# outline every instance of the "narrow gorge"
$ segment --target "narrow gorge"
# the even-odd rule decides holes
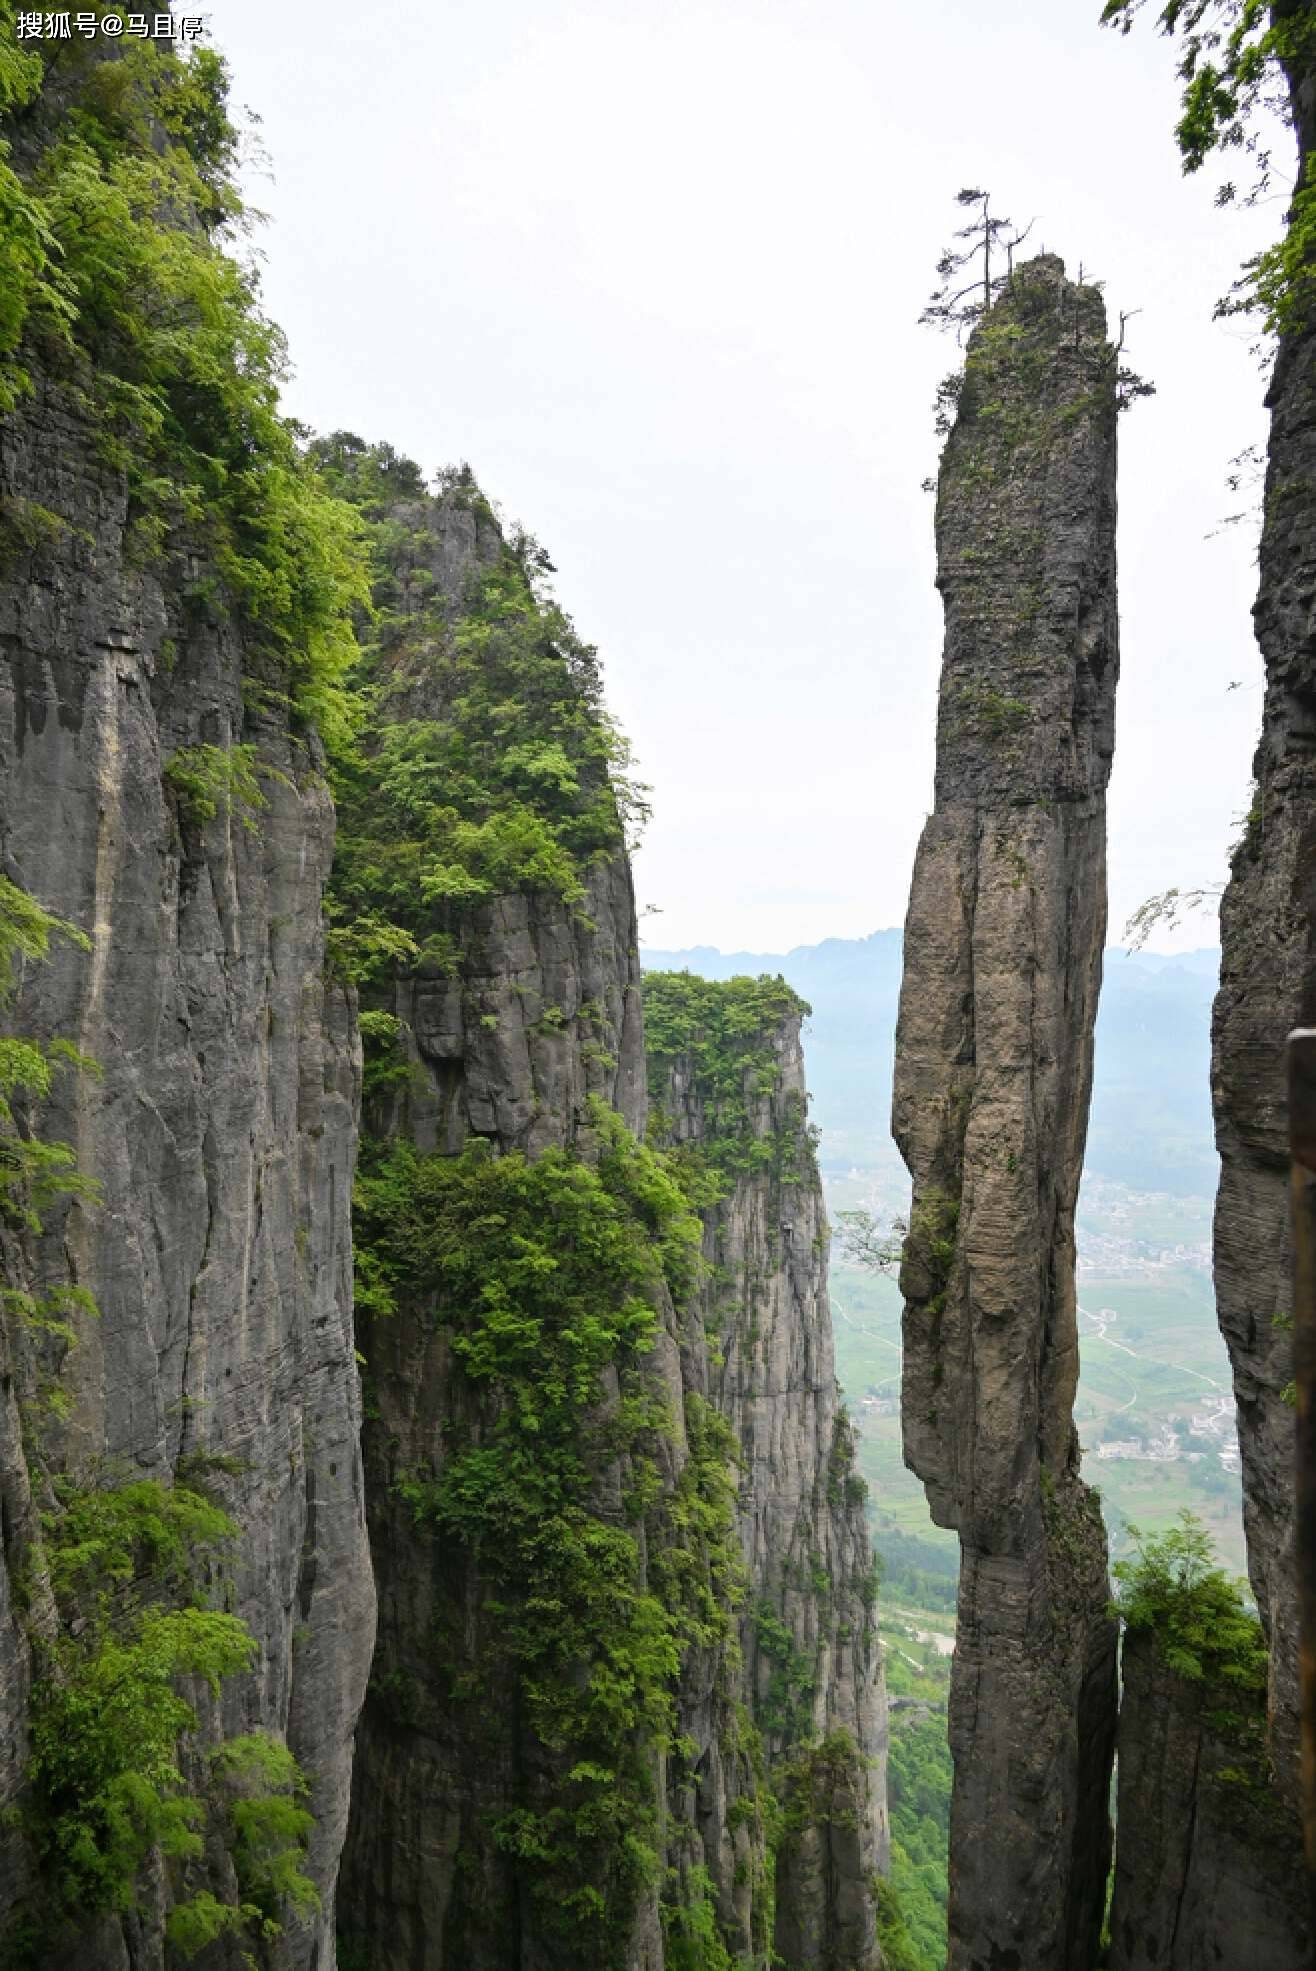
[[[0,0],[0,1706],[0,1971],[911,1971],[917,1961],[892,1880],[887,1690],[870,1501],[836,1370],[819,1131],[810,1123],[804,1002],[781,977],[642,973],[631,855],[647,807],[591,648],[555,598],[552,561],[461,464],[430,475],[394,445],[292,423],[281,406],[288,359],[243,239],[239,141],[221,57],[171,36],[39,38]],[[1215,1287],[1237,1395],[1252,1606],[1193,1531],[1138,1536],[1111,1571],[1099,1497],[1080,1476],[1075,1228],[1106,928],[1106,796],[1115,745],[1117,412],[1146,387],[1124,367],[1100,289],[1046,251],[998,270],[988,194],[973,191],[984,270],[961,370],[943,383],[935,574],[944,609],[933,809],[920,835],[905,933],[891,1128],[913,1185],[900,1262],[903,1455],[961,1556],[950,1668],[949,1971],[1302,1971],[1312,1946],[1302,1897],[1289,1219],[1282,1036],[1316,1020],[1316,594],[1311,8],[1276,0],[1266,57],[1285,77],[1302,165],[1289,239],[1262,271],[1278,345],[1256,621],[1267,680],[1255,789],[1225,893],[1211,1088],[1221,1163]],[[941,1688],[899,1699],[938,1742],[924,1856],[945,1832]],[[941,1959],[943,1880],[923,1884]]]

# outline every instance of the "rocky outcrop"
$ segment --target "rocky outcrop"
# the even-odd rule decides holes
[[[1212,1091],[1221,1171],[1215,1218],[1214,1261],[1218,1316],[1231,1359],[1237,1407],[1249,1576],[1270,1647],[1271,1744],[1277,1788],[1295,1814],[1298,1809],[1298,1614],[1294,1570],[1293,1411],[1285,1395],[1292,1376],[1292,1275],[1284,1041],[1293,1026],[1316,1023],[1316,968],[1311,927],[1316,919],[1316,628],[1312,607],[1316,561],[1311,489],[1316,469],[1316,329],[1309,324],[1282,334],[1268,397],[1271,422],[1255,626],[1267,674],[1261,736],[1254,762],[1254,795],[1221,908],[1221,980],[1213,1018]],[[1310,73],[1290,74],[1303,180],[1316,144],[1316,86]],[[1302,11],[1277,5],[1276,17]]]
[[[1119,1741],[1118,1850],[1109,1960],[1112,1971],[1194,1971],[1200,1966],[1295,1971],[1306,1965],[1303,1864],[1298,1825],[1271,1787],[1264,1744],[1265,1701],[1218,1677],[1193,1680],[1170,1669],[1155,1634],[1129,1634],[1123,1645]]]
[[[662,1965],[661,1876],[625,1882],[626,1860],[601,1814],[568,1854],[545,1828],[560,1811],[578,1809],[569,1772],[602,1767],[569,1727],[536,1726],[535,1675],[587,1687],[606,1671],[606,1637],[581,1635],[558,1652],[547,1617],[538,1673],[506,1637],[536,1597],[563,1594],[561,1582],[513,1583],[498,1573],[499,1556],[418,1510],[419,1485],[435,1491],[471,1442],[497,1444],[515,1386],[466,1374],[458,1320],[468,1309],[437,1274],[421,1270],[379,1314],[366,1285],[360,1296],[361,1345],[368,1364],[365,1445],[370,1528],[382,1619],[355,1770],[352,1824],[339,1918],[343,1967],[566,1966],[580,1950],[584,1924],[605,1961],[655,1971]],[[629,870],[614,822],[614,846],[582,872],[580,895],[551,895],[544,886],[440,903],[407,919],[435,956],[385,970],[364,995],[393,1024],[366,1075],[364,1171],[377,1170],[400,1145],[443,1164],[474,1142],[517,1164],[555,1154],[597,1167],[596,1104],[635,1134],[643,1129],[644,1086],[635,913]],[[437,759],[439,726],[451,713],[459,633],[483,581],[508,577],[519,611],[534,611],[524,573],[482,497],[465,478],[440,496],[393,505],[381,593],[401,602],[375,661],[388,680],[387,710],[366,743],[382,764],[393,734],[410,733]],[[647,1559],[622,1500],[635,1478],[630,1458],[609,1451],[605,1421],[591,1405],[564,1452],[583,1477],[569,1516],[586,1539],[614,1531],[627,1541],[628,1591],[644,1593]],[[634,1769],[611,1775],[638,1825],[661,1795],[665,1762],[654,1732],[639,1719],[614,1742],[634,1756]],[[660,1317],[645,1383],[681,1403],[670,1294],[651,1284]],[[344,810],[349,852],[340,888],[360,861],[349,844],[375,826],[379,797],[372,791],[362,812]],[[378,1233],[368,1212],[357,1220],[359,1246],[387,1267],[392,1236]],[[621,1348],[604,1368],[604,1414],[621,1398]],[[587,718],[580,692],[551,651],[555,688]],[[661,1484],[674,1483],[683,1448],[665,1447]],[[504,681],[504,703],[527,684],[528,670]],[[506,1521],[503,1542],[516,1548],[519,1522]],[[550,1372],[540,1359],[528,1365],[532,1381]],[[519,737],[533,738],[520,705]]]
[[[792,1971],[877,1965],[872,1877],[887,1866],[886,1701],[876,1629],[874,1576],[864,1512],[864,1487],[853,1468],[851,1432],[837,1392],[827,1291],[827,1225],[809,1128],[800,1036],[804,1006],[781,980],[734,980],[717,986],[684,974],[650,974],[645,979],[652,1136],[705,1159],[725,1193],[702,1211],[708,1273],[683,1344],[683,1373],[732,1423],[742,1459],[737,1520],[747,1582],[740,1638],[746,1688],[765,1749],[771,1784],[786,1805],[786,1831],[775,1857],[776,1950]],[[707,1860],[724,1908],[734,1902],[735,1862],[716,1814],[698,1816]],[[718,1747],[711,1737],[699,1754],[700,1802],[715,1797]]]
[[[905,1458],[924,1480],[935,1519],[960,1533],[962,1568],[949,1726],[955,1769],[950,1852],[951,1971],[1076,1971],[1095,1962],[1110,1848],[1106,1803],[1115,1719],[1115,1634],[1107,1613],[1106,1544],[1096,1501],[1081,1483],[1072,1405],[1078,1368],[1073,1219],[1084,1146],[1105,913],[1104,795],[1112,757],[1118,655],[1115,587],[1115,363],[1098,290],[1068,282],[1058,259],[1045,255],[1022,266],[971,337],[955,421],[942,459],[937,508],[938,579],[947,624],[938,718],[936,805],[920,840],[906,930],[892,1126],[914,1184],[901,1279],[905,1299],[903,1411]]]
[[[196,1760],[221,1737],[262,1728],[287,1742],[313,1781],[309,1868],[323,1908],[270,1947],[279,1967],[332,1964],[332,1900],[346,1820],[354,1724],[364,1690],[373,1630],[351,1314],[350,1199],[360,1058],[348,995],[323,983],[323,901],[334,821],[315,742],[293,736],[288,711],[243,705],[250,655],[200,540],[170,539],[162,555],[134,553],[126,475],[104,462],[98,434],[57,385],[39,381],[34,398],[0,425],[0,492],[10,527],[0,591],[0,858],[6,878],[87,935],[89,951],[57,940],[49,964],[27,964],[4,1020],[9,1033],[76,1044],[98,1069],[61,1076],[40,1116],[41,1135],[71,1144],[99,1197],[50,1204],[42,1237],[11,1222],[4,1233],[8,1338],[0,1422],[0,1494],[3,1498],[3,1806],[23,1797],[31,1649],[13,1599],[18,1581],[29,1620],[52,1642],[54,1610],[32,1568],[30,1499],[49,1509],[52,1480],[96,1489],[128,1478],[201,1483],[238,1525],[225,1595],[258,1644],[254,1668],[204,1713]],[[136,1916],[107,1920],[75,1948],[79,1965],[151,1971],[163,1961],[158,1870]],[[75,1282],[93,1295],[100,1315],[75,1314],[76,1344],[26,1331],[11,1296]],[[179,763],[229,759],[244,745],[261,799],[188,800]],[[25,1850],[12,1834],[0,1927],[22,1895]],[[232,1889],[231,1865],[213,1855],[220,1895]],[[14,529],[34,513],[46,518],[35,539]]]
[[[759,1035],[773,1072],[710,1145],[703,1091],[691,1086],[680,1124],[647,1131],[643,1024],[633,895],[611,779],[601,782],[597,672],[542,588],[534,544],[504,537],[470,477],[453,474],[436,496],[377,501],[379,453],[330,440],[336,471],[381,530],[383,631],[368,657],[376,709],[344,791],[334,909],[355,937],[378,901],[414,949],[404,963],[367,961],[365,1107],[356,1222],[369,1519],[382,1618],[360,1740],[339,1920],[343,1971],[489,1966],[566,1971],[586,1957],[619,1971],[689,1963],[768,1965],[775,1941],[791,1971],[877,1971],[871,1869],[884,1858],[883,1705],[867,1546],[832,1369],[820,1193],[805,1132],[797,1009]],[[746,1165],[716,1203],[723,1150]],[[478,783],[477,821],[460,806]]]

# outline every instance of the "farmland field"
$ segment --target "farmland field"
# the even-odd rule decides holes
[[[1080,1278],[1081,1375],[1076,1410],[1086,1478],[1100,1489],[1115,1552],[1127,1545],[1126,1522],[1159,1529],[1188,1507],[1208,1525],[1223,1564],[1233,1573],[1244,1567],[1239,1478],[1221,1462],[1220,1451],[1233,1434],[1227,1421],[1210,1434],[1193,1434],[1193,1419],[1210,1419],[1231,1391],[1226,1353],[1214,1321],[1209,1281],[1195,1269],[1152,1261],[1153,1278],[1105,1278],[1084,1271]],[[900,1367],[900,1296],[893,1281],[864,1273],[838,1259],[831,1276],[838,1373],[859,1430],[859,1466],[869,1483],[876,1523],[953,1545],[954,1537],[931,1526],[921,1484],[903,1466],[897,1408]],[[1176,1456],[1159,1459],[1123,1455],[1101,1459],[1096,1453],[1103,1440],[1149,1446],[1173,1439]]]

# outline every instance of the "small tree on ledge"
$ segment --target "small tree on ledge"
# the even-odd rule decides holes
[[[989,310],[994,300],[1012,277],[1014,250],[1024,241],[1032,225],[1009,238],[1013,221],[991,213],[991,192],[976,188],[963,188],[956,196],[960,208],[976,208],[976,216],[955,234],[951,244],[941,255],[936,270],[941,286],[933,292],[919,320],[943,329],[955,331],[958,341]],[[973,269],[971,278],[959,287],[956,282],[965,269]],[[1005,263],[1003,271],[993,272],[993,259],[999,269],[1002,256]],[[961,240],[969,243],[961,248],[955,244]]]

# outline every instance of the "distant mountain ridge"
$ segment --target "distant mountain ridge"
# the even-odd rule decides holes
[[[1096,1034],[1095,1078],[1086,1170],[1139,1190],[1203,1196],[1214,1192],[1218,1172],[1210,1105],[1210,1014],[1218,977],[1219,951],[1211,947],[1181,954],[1135,953],[1108,947]],[[806,1061],[814,1118],[823,1130],[823,1167],[881,1166],[896,1156],[889,1139],[892,1061],[901,972],[902,932],[888,928],[858,939],[834,938],[781,953],[721,952],[705,945],[681,951],[641,950],[645,970],[687,970],[714,979],[765,972],[781,974],[814,1008],[806,1034]]]

